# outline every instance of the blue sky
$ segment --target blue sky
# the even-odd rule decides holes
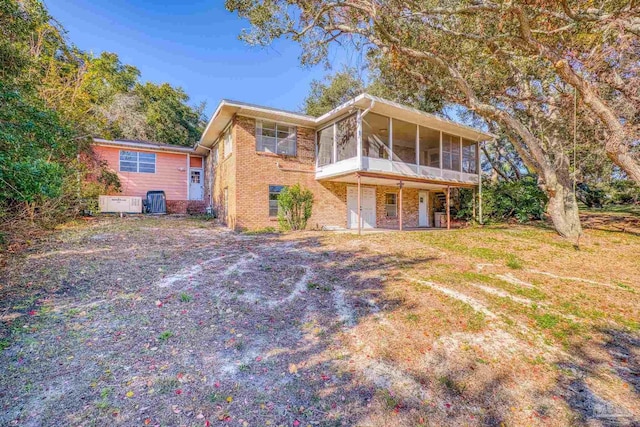
[[[191,103],[208,102],[206,111],[209,116],[220,100],[226,98],[297,111],[307,93],[311,79],[320,78],[327,73],[323,66],[304,68],[299,63],[300,47],[295,43],[282,40],[267,48],[251,47],[238,40],[238,34],[247,23],[225,9],[223,0],[195,1],[163,0],[138,0],[134,1],[114,0],[44,0],[50,12],[67,30],[69,39],[81,49],[98,54],[103,51],[116,52],[123,62],[140,68],[142,79],[158,83],[165,82],[184,88],[191,98]],[[353,52],[335,51],[331,57],[334,68],[345,62],[356,65],[360,55]]]

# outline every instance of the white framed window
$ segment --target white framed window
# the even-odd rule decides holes
[[[397,215],[397,194],[395,193],[385,193],[385,212],[387,217],[391,218],[395,218]]]
[[[231,128],[230,126],[226,131],[223,138],[224,138],[224,158],[228,157],[232,152],[232,146],[233,140]]]
[[[296,127],[268,121],[256,120],[256,151],[274,153],[274,154],[296,156]]]
[[[120,172],[154,173],[155,173],[156,163],[156,154],[154,153],[120,150],[119,155],[119,168]]]
[[[281,185],[269,185],[269,217],[277,217],[279,212],[278,198],[280,194],[285,187]]]

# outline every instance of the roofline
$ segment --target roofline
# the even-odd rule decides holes
[[[111,146],[133,148],[161,151],[174,152],[188,154],[194,154],[198,156],[193,148],[184,146],[177,146],[158,144],[143,142],[126,141],[116,140],[110,140],[99,138],[93,138],[94,145]]]
[[[208,123],[199,140],[194,146],[194,151],[200,146],[204,147],[202,139],[207,133],[211,125],[222,109],[227,106],[231,107],[247,109],[259,113],[274,113],[297,120],[307,121],[316,126],[332,116],[364,99],[368,99],[373,102],[383,104],[417,114],[444,124],[462,128],[486,138],[476,138],[478,141],[498,138],[493,133],[482,131],[476,128],[434,115],[406,105],[391,101],[365,93],[363,93],[318,117],[302,114],[280,109],[226,99],[222,99]]]

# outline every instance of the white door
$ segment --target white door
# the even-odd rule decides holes
[[[201,168],[191,168],[190,173],[190,177],[189,200],[203,200],[203,172]]]
[[[361,224],[362,228],[375,228],[376,222],[376,195],[375,188],[367,187],[361,187]],[[347,211],[348,209],[347,228],[357,228],[357,187],[347,187]]]
[[[428,214],[428,192],[424,191],[419,191],[419,227],[429,227]]]

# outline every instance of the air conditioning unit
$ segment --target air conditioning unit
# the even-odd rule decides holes
[[[115,196],[99,195],[99,209],[101,213],[142,213],[142,197],[126,196]]]

